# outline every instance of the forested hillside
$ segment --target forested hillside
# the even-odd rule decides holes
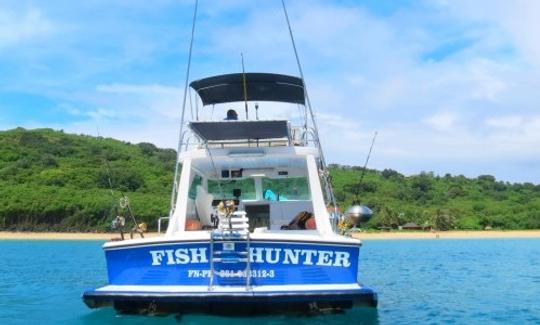
[[[174,150],[159,149],[150,143],[131,144],[117,140],[80,135],[73,135],[47,129],[29,130],[17,129],[0,132],[0,229],[48,230],[69,231],[74,230],[89,231],[94,230],[103,231],[108,229],[112,219],[116,215],[122,190],[129,197],[133,210],[140,222],[144,221],[153,226],[157,217],[168,215],[170,191],[176,155]],[[111,195],[107,174],[106,160],[110,167],[114,191]]]
[[[20,128],[12,130],[0,132],[0,229],[8,230],[107,231],[113,218],[119,211],[118,200],[123,192],[129,197],[134,212],[140,222],[144,221],[155,228],[157,218],[168,214],[171,183],[173,176],[175,152],[158,148],[148,143],[132,144],[112,139],[70,134],[48,129],[27,130]],[[395,227],[411,221],[420,225],[431,226],[441,229],[483,229],[488,226],[495,228],[511,229],[540,228],[540,186],[528,183],[514,184],[498,181],[494,177],[486,175],[474,179],[448,175],[441,177],[428,173],[407,177],[389,169],[381,171],[368,170],[362,183],[357,185],[363,168],[331,165],[331,174],[339,206],[345,207],[353,201],[357,190],[361,202],[373,208],[376,217],[365,227]],[[106,161],[110,166],[113,188],[112,195],[109,185]]]
[[[382,171],[368,170],[361,184],[358,183],[363,168],[332,165],[331,172],[337,201],[344,207],[354,201],[356,191],[358,191],[359,201],[373,209],[376,213],[367,226],[372,228],[389,227],[393,228],[411,221],[419,225],[443,230],[454,229],[483,229],[487,227],[505,229],[540,229],[540,186],[529,183],[510,183],[496,180],[493,176],[483,175],[473,179],[447,174],[441,177],[429,172],[407,177],[391,169],[386,169]]]

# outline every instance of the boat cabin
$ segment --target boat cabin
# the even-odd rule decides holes
[[[249,219],[249,231],[254,232],[273,232],[290,231],[288,225],[301,214],[311,215],[313,219],[307,224],[295,225],[292,229],[322,233],[332,233],[331,227],[320,180],[320,152],[311,130],[305,121],[298,126],[286,120],[248,120],[246,111],[246,120],[197,120],[189,122],[182,141],[178,160],[180,168],[178,180],[175,184],[176,194],[174,210],[169,224],[168,235],[187,230],[185,224],[197,220],[202,231],[216,228],[217,207],[222,201],[233,200],[238,211],[244,211]],[[250,73],[218,76],[192,82],[191,87],[197,91],[203,106],[245,101],[246,108],[248,101],[274,101],[301,106],[305,104],[302,80],[295,77],[273,74]]]

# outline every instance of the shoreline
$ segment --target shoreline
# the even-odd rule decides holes
[[[507,231],[497,230],[491,230],[487,231],[455,231],[423,232],[403,231],[395,232],[361,232],[353,233],[351,237],[363,240],[400,240],[423,239],[482,239],[499,238],[503,239],[518,238],[540,238],[540,230],[511,230]],[[0,231],[0,240],[96,240],[107,241],[121,236],[117,233],[77,233],[55,232],[14,232]],[[158,233],[145,233],[145,238],[157,237]],[[126,239],[129,239],[129,233],[124,235]],[[133,238],[140,238],[137,234]]]
[[[91,233],[69,232],[16,232],[0,231],[0,241],[3,240],[93,240],[108,241],[112,239],[120,239],[120,233]],[[159,235],[152,232],[144,234],[145,238],[156,237]],[[123,238],[129,239],[131,234],[125,233]],[[140,238],[140,236],[134,233],[134,238]]]
[[[501,239],[536,238],[540,238],[540,230],[510,230],[506,231],[502,230],[482,230],[476,231],[455,230],[451,231],[444,231],[422,232],[418,231],[380,232],[371,233],[369,232],[357,232],[352,234],[353,238],[364,240],[398,240],[421,239]]]

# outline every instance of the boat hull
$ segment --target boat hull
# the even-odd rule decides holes
[[[258,312],[264,313],[290,311],[298,312],[307,311],[334,310],[348,309],[354,306],[363,306],[376,307],[378,302],[377,295],[372,289],[358,285],[338,286],[321,287],[311,286],[305,288],[288,286],[281,288],[252,287],[250,290],[218,287],[211,291],[206,287],[194,287],[165,292],[161,288],[137,287],[126,288],[110,286],[84,292],[83,299],[90,308],[97,308],[107,306],[112,306],[120,312],[135,313],[182,312],[213,312],[239,314]]]
[[[357,279],[358,271],[359,243],[331,243],[319,241],[263,240],[239,240],[230,239],[217,241],[198,240],[180,241],[165,241],[105,248],[108,270],[109,286],[87,291],[82,295],[85,302],[91,309],[111,304],[120,311],[135,312],[158,310],[177,311],[197,310],[214,311],[227,305],[242,305],[241,310],[246,312],[266,310],[294,309],[327,308],[349,308],[356,304],[376,306],[378,297],[374,291],[359,284]]]

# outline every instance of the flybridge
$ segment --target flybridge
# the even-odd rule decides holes
[[[309,265],[343,267],[347,267],[351,266],[350,257],[350,253],[344,251],[334,250],[296,249],[282,248],[252,247],[250,249],[251,263],[274,264]],[[157,266],[182,264],[203,263],[209,263],[207,248],[181,248],[177,249],[153,250],[149,251],[151,257],[151,266]]]

